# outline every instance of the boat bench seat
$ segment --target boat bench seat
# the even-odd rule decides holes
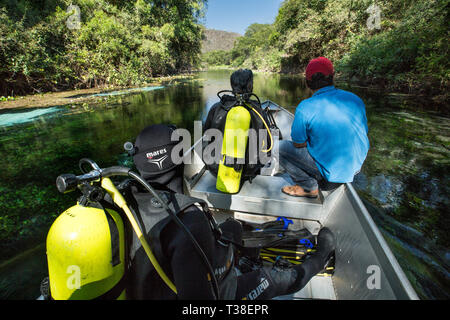
[[[216,179],[210,172],[205,171],[187,191],[191,196],[205,200],[210,207],[244,213],[272,216],[282,216],[295,219],[310,220],[322,223],[328,215],[333,196],[344,186],[332,192],[321,191],[319,197],[315,199],[290,197],[280,190],[285,186],[293,184],[289,176],[285,174],[274,176],[258,176],[254,178],[252,182],[246,181],[243,185],[239,193],[231,195],[220,192],[216,188]],[[187,182],[185,185],[191,185]]]

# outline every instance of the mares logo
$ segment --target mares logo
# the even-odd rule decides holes
[[[166,149],[162,149],[154,152],[147,153],[146,156],[148,160],[148,162],[153,164],[157,165],[160,170],[164,169],[163,168],[163,162],[168,158],[167,151]],[[160,158],[156,159],[153,158],[161,155],[164,155]]]
[[[254,300],[259,296],[269,287],[269,283],[267,279],[266,278],[262,278],[261,281],[261,283],[253,290],[247,295],[247,298],[250,300]]]

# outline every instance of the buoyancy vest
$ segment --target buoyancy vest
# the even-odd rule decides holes
[[[260,132],[266,133],[266,127],[262,120],[252,109],[249,110],[251,117],[250,129],[252,129],[256,132],[257,150],[257,159],[250,159],[249,147],[247,147],[246,154],[246,159],[242,176],[244,180],[252,180],[257,174],[258,176],[260,170],[265,164],[261,156],[261,152],[271,144],[270,138],[268,134],[260,136]],[[219,129],[223,134],[228,113],[232,108],[240,105],[235,96],[227,95],[220,96],[221,101],[215,104],[211,109],[205,128],[205,134],[208,129]],[[276,125],[271,117],[269,117],[266,111],[262,109],[260,103],[257,101],[249,99],[245,102],[252,107],[257,112],[261,115],[265,122],[269,125],[270,129],[276,129]],[[207,169],[215,176],[217,176],[219,166],[219,162],[212,164],[208,164]],[[209,143],[204,143],[202,148],[206,148],[212,141]],[[267,151],[266,156],[268,160],[271,154]]]
[[[209,210],[205,201],[180,194],[165,192],[158,192],[162,199],[167,201],[169,208],[178,215],[190,211],[206,216],[211,228],[211,234],[206,236],[214,237],[216,246],[213,258],[209,257],[219,284],[220,299],[234,299],[237,283],[237,275],[234,269],[234,259],[233,246],[220,240],[213,225],[213,223],[205,212]],[[173,274],[170,262],[170,258],[163,249],[161,241],[161,236],[172,219],[169,214],[153,196],[148,193],[140,193],[136,188],[132,187],[125,193],[132,212],[146,236],[153,252],[161,266],[173,282]],[[127,293],[131,299],[176,299],[175,295],[161,280],[145,254],[138,237],[134,233],[129,235],[129,268]]]

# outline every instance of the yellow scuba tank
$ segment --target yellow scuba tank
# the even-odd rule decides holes
[[[125,299],[124,281],[125,263],[125,243],[124,226],[120,215],[112,210],[84,206],[77,204],[60,215],[52,225],[47,237],[47,254],[50,288],[51,297],[56,300],[121,299]]]
[[[222,155],[223,157],[219,165],[216,186],[217,190],[225,193],[234,194],[239,192],[242,174],[244,166],[248,141],[248,133],[251,121],[251,116],[248,110],[242,106],[236,106],[229,111],[226,118],[222,148]]]

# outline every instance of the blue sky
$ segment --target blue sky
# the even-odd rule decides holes
[[[243,35],[247,27],[253,23],[273,23],[278,13],[278,10],[283,0],[208,0],[208,6],[204,20],[205,26],[209,29],[221,30],[239,33]]]

